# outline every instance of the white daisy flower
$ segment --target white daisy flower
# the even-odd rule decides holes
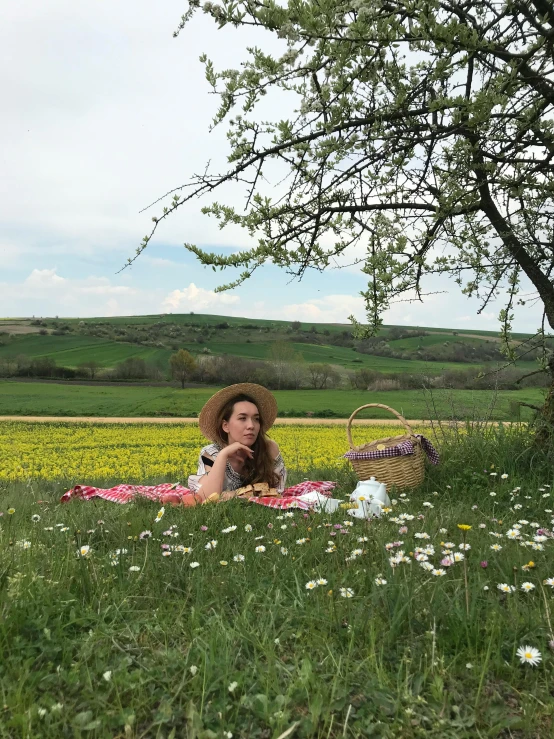
[[[530,592],[535,589],[535,585],[532,583],[528,582],[524,582],[523,584],[522,582],[520,589],[525,592]]]
[[[520,662],[523,664],[527,663],[533,666],[537,666],[540,662],[543,659],[539,650],[533,647],[529,646],[522,646],[518,648],[516,655],[520,658]]]

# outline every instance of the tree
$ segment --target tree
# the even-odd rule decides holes
[[[88,360],[81,363],[77,368],[87,371],[89,375],[91,380],[94,380],[97,373],[100,368],[100,364],[95,360]]]
[[[290,376],[294,384],[294,388],[297,390],[301,388],[306,378],[306,362],[301,352],[295,352],[293,359],[289,366]]]
[[[185,382],[187,381],[196,368],[196,362],[193,356],[187,351],[181,348],[179,351],[171,355],[169,360],[171,373],[173,378],[181,382],[182,389],[184,389]]]
[[[524,281],[529,282],[545,312],[537,336],[554,327],[554,78],[554,9],[550,0],[516,0],[504,3],[487,0],[388,0],[259,2],[222,0],[221,4],[206,2],[201,9],[219,25],[258,27],[282,40],[283,53],[276,57],[253,47],[239,70],[219,70],[204,56],[207,80],[222,99],[213,124],[227,120],[230,145],[229,167],[217,173],[207,170],[167,195],[171,197],[129,264],[147,247],[160,222],[190,201],[212,193],[230,181],[243,183],[247,194],[244,212],[214,201],[203,209],[222,225],[240,225],[259,240],[253,248],[227,255],[206,252],[192,244],[186,246],[205,266],[241,268],[240,278],[220,289],[237,286],[268,260],[300,278],[310,268],[324,270],[357,246],[354,256],[369,281],[365,296],[368,327],[354,323],[357,333],[378,331],[382,313],[396,297],[425,299],[425,277],[437,274],[451,275],[465,294],[481,298],[480,312],[500,293],[507,297],[499,316],[505,351],[513,359],[509,337],[515,309],[528,303]],[[547,423],[554,423],[554,357],[545,350],[540,371],[550,371],[552,386],[542,413]],[[289,100],[291,115],[284,119],[267,122],[268,95],[279,94],[279,112]],[[191,0],[175,35],[184,29],[201,3]],[[284,183],[268,191],[269,181]]]
[[[294,360],[295,354],[293,345],[285,341],[276,341],[271,344],[268,353],[268,357],[275,373],[275,378],[277,382],[277,388],[280,389],[283,382],[286,378],[290,365]]]
[[[313,389],[326,389],[329,384],[335,384],[337,381],[337,373],[330,364],[324,363],[312,363],[308,365],[308,370],[310,375],[310,379]]]

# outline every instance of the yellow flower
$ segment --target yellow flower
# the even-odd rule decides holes
[[[457,524],[458,528],[463,531],[469,531],[472,527],[471,525],[463,524]]]
[[[15,509],[13,508],[9,508],[7,512],[9,515],[13,515],[15,513]]]

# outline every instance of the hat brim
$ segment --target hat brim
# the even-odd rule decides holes
[[[230,400],[238,395],[244,394],[252,398],[260,413],[263,423],[263,432],[267,431],[274,423],[278,412],[276,400],[272,393],[263,386],[253,383],[239,383],[227,387],[219,391],[210,398],[203,407],[199,416],[199,429],[205,437],[213,442],[217,442],[219,438],[217,424],[217,418],[222,407]]]

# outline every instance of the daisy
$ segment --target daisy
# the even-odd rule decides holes
[[[542,542],[547,541],[548,537],[547,536],[536,534],[533,538],[535,542]]]
[[[350,588],[346,588],[342,587],[339,592],[342,597],[347,598],[352,598],[354,595],[354,591]]]
[[[288,549],[286,547],[282,547],[281,546],[280,551],[282,555],[287,555],[288,553]]]
[[[446,543],[441,542],[441,545],[448,549],[452,549],[455,547],[455,543],[451,542],[444,542]]]
[[[45,527],[44,530],[47,531],[52,531],[54,530],[53,527]]]
[[[544,549],[544,545],[540,543],[532,542],[531,545],[532,549],[536,551],[543,551]]]
[[[521,584],[521,590],[525,592],[530,592],[535,589],[535,585],[529,582],[525,582]]]
[[[138,572],[140,571],[140,567],[135,565],[136,566],[130,566],[129,569],[130,572]]]
[[[513,540],[516,540],[522,537],[520,533],[517,529],[514,528],[510,529],[506,532],[506,537]]]
[[[425,532],[416,532],[414,535],[415,538],[422,539],[428,539],[431,537]]]
[[[515,591],[515,587],[507,584],[505,583],[501,583],[497,585],[497,589],[498,589],[502,592],[507,593],[511,593]]]
[[[79,553],[81,557],[86,557],[90,555],[91,549],[90,551],[90,546],[86,545],[80,547]]]
[[[420,566],[425,570],[428,571],[432,571],[434,568],[432,564],[430,562],[424,561],[425,562],[420,562]]]
[[[41,519],[40,515],[36,514],[33,514],[31,518],[32,522],[36,523],[40,521]]]
[[[324,578],[318,578],[317,582],[316,580],[318,586],[323,586],[328,584],[328,581]]]
[[[308,539],[306,538],[303,538],[296,540],[296,544],[298,545],[302,545],[305,544]]]
[[[236,530],[237,528],[237,526],[236,525],[232,525],[222,530],[221,533],[225,533],[224,534],[232,532]]]
[[[146,531],[141,532],[139,536],[139,539],[142,540],[149,538],[152,536],[152,532],[148,530],[144,530]]]
[[[193,550],[193,548],[191,547],[183,546],[181,551],[185,554],[190,554]]]
[[[502,550],[503,547],[501,545],[497,544],[492,544],[494,545],[490,545],[490,549],[497,552]]]
[[[163,506],[158,512],[156,517],[155,522],[159,522],[163,516],[165,512],[165,508]]]
[[[533,666],[537,666],[540,662],[543,659],[539,650],[533,647],[529,646],[520,646],[517,651],[517,655],[520,659],[521,664],[527,663]]]
[[[243,562],[245,559],[244,555],[240,554],[234,555],[233,560],[233,561],[238,562]]]
[[[379,576],[375,578],[375,584],[379,586],[383,586],[387,584],[387,580]]]
[[[211,540],[205,545],[205,549],[208,550],[214,550],[217,546],[217,540]]]
[[[368,541],[368,537],[364,536],[357,538],[357,542],[360,543],[366,542]]]
[[[423,553],[416,553],[414,556],[415,560],[419,562],[423,562],[428,560],[428,555],[427,555]]]
[[[167,550],[162,552],[162,556],[167,557],[171,556],[171,551],[170,551]]]
[[[251,532],[253,530],[251,525],[250,524],[246,524],[244,528],[245,531],[247,532]]]
[[[330,546],[332,547],[329,547],[325,550],[327,554],[328,553],[332,553],[336,551],[336,547],[334,546]]]
[[[464,560],[465,559],[465,555],[463,553],[459,552],[455,552],[453,555],[454,562],[460,562]]]
[[[357,557],[362,555],[363,554],[363,550],[361,549],[356,549],[352,551],[351,556],[353,557]]]
[[[255,548],[255,552],[260,553],[262,553],[266,551],[266,547],[262,545],[260,545]]]
[[[69,530],[69,527],[65,526],[61,528],[60,527],[60,532],[65,532]]]
[[[466,543],[461,543],[458,548],[461,550],[466,551],[470,550],[472,546]]]
[[[316,588],[317,586],[317,582],[312,580],[306,583],[305,588],[308,590],[312,590]]]
[[[432,575],[437,576],[442,576],[446,575],[446,571],[444,569],[440,568],[438,569],[433,569],[432,571]]]
[[[198,562],[191,562],[189,567],[194,569],[200,566],[200,563]]]

